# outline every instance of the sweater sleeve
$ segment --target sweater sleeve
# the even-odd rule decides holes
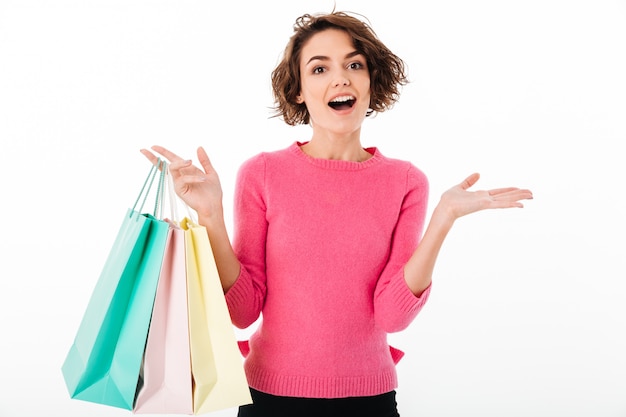
[[[265,301],[266,289],[265,249],[268,224],[266,217],[266,207],[264,195],[265,171],[265,160],[262,154],[245,162],[239,170],[235,186],[234,203],[234,231],[233,248],[241,265],[240,275],[225,296],[233,324],[238,327],[243,329],[254,323],[259,317]]]
[[[417,247],[423,230],[426,213],[429,187],[426,176],[414,166],[410,165],[407,172],[406,193],[401,206],[391,243],[390,257],[377,283],[374,298],[375,319],[377,325],[388,333],[397,332],[403,330],[412,322],[426,302],[430,293],[430,285],[418,298],[412,293],[404,278],[404,266]]]

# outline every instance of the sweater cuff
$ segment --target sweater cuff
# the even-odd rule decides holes
[[[415,295],[408,286],[403,274],[400,274],[400,279],[396,279],[390,283],[390,288],[397,300],[399,309],[408,313],[410,312],[416,314],[419,312],[429,298],[430,292],[432,285],[432,281],[424,291],[418,296]]]
[[[251,290],[249,281],[246,278],[243,267],[242,267],[239,275],[234,283],[228,290],[225,294],[226,303],[228,307],[231,312],[231,316],[233,315],[232,311],[237,311],[246,304],[246,300],[249,300]]]

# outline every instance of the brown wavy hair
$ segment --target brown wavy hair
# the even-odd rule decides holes
[[[305,14],[297,18],[293,27],[294,31],[284,51],[282,59],[271,74],[271,80],[275,104],[274,108],[275,112],[274,117],[281,117],[288,125],[309,124],[310,115],[304,103],[297,103],[296,99],[300,92],[301,85],[300,62],[302,49],[306,42],[315,34],[328,29],[337,29],[345,31],[352,39],[355,49],[366,58],[370,79],[370,102],[367,117],[376,112],[382,112],[392,107],[399,98],[400,87],[408,83],[405,63],[388,49],[379,39],[371,27],[363,21],[345,12],[333,12],[326,14],[319,14],[315,15]]]

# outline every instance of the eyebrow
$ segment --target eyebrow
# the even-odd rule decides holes
[[[307,61],[306,65],[315,60],[317,60],[326,61],[330,59],[328,56],[318,55],[312,57]],[[362,53],[356,50],[348,54],[344,57],[347,58],[351,58],[358,55],[362,55]]]

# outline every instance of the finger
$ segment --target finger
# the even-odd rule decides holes
[[[176,162],[184,160],[179,156],[165,148],[161,146],[156,145],[151,147],[151,149],[160,154],[171,162]]]
[[[208,178],[204,175],[181,175],[179,180],[180,184],[185,185],[191,185],[206,182]]]
[[[507,187],[505,188],[493,189],[488,191],[488,194],[491,196],[495,196],[519,190],[519,188],[513,187]]]
[[[472,186],[477,182],[480,177],[480,173],[474,173],[469,176],[461,183],[459,184],[462,189],[465,190],[469,189]]]
[[[496,200],[498,201],[493,201],[490,206],[490,208],[496,209],[505,208],[524,208],[523,204],[518,201],[510,201]]]
[[[150,148],[161,155],[169,161],[170,161],[169,169],[170,173],[174,176],[181,175],[179,171],[184,168],[188,167],[192,164],[192,160],[184,160],[179,156],[165,148],[161,146],[155,145]]]
[[[170,165],[170,172],[182,175],[184,174],[180,171],[185,168],[189,167],[192,165],[192,161],[190,160],[177,159],[177,160],[171,162]]]
[[[156,165],[158,161],[158,157],[151,152],[145,149],[140,149],[140,152],[154,165]]]
[[[501,189],[503,190],[507,190],[499,193],[494,193],[492,194],[491,190],[489,193],[492,198],[502,200],[507,200],[511,201],[525,199],[533,199],[533,195],[531,191],[526,189],[512,188],[508,189]]]
[[[215,171],[206,152],[203,147],[199,147],[197,151],[197,153],[198,159],[203,168],[206,173],[213,172]]]

